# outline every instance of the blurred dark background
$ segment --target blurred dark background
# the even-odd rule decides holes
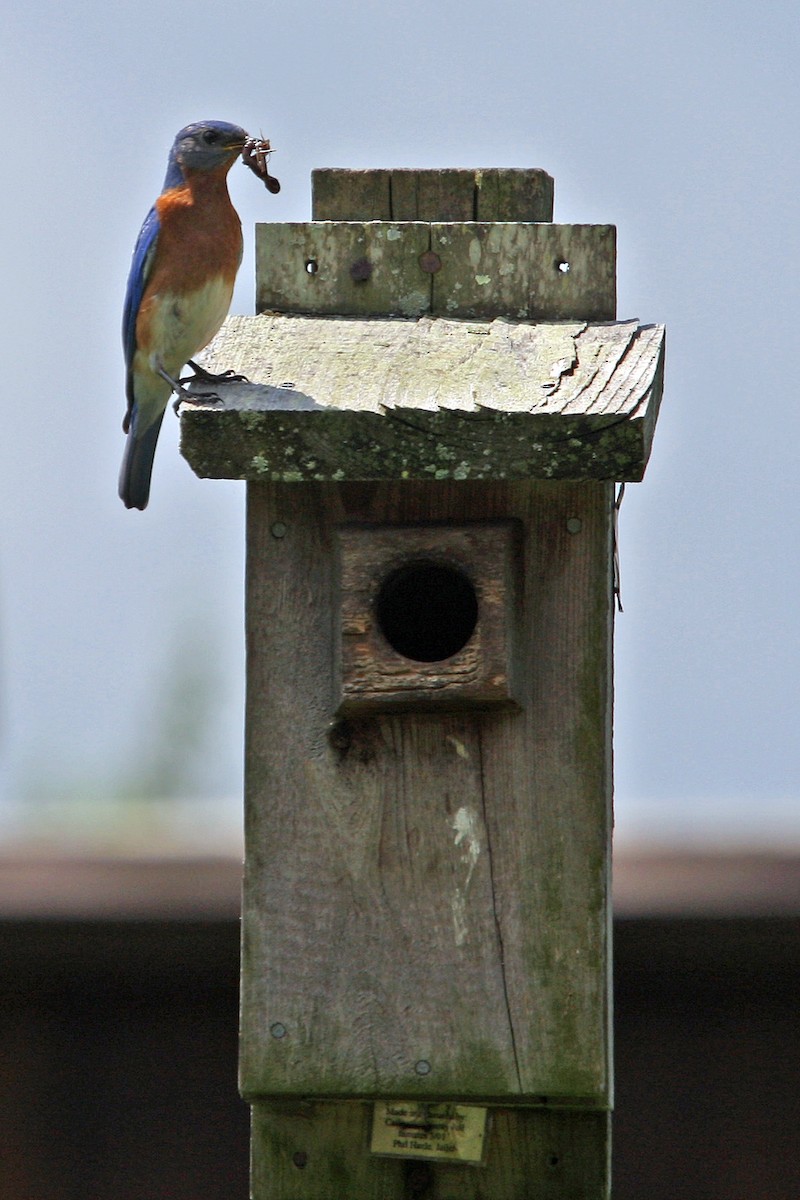
[[[6,1200],[135,1200],[154,1195],[177,1200],[245,1200],[248,1193],[248,1109],[236,1094],[239,866],[235,859],[47,859],[18,855],[0,862],[0,1195]],[[614,1200],[796,1200],[800,1193],[797,1130],[800,1114],[800,859],[775,855],[665,853],[619,855],[616,863],[615,980],[616,1090]]]

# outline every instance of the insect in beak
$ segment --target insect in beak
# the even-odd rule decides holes
[[[269,174],[268,167],[268,158],[274,151],[270,144],[269,139],[250,137],[245,143],[242,149],[242,162],[262,180],[266,188],[273,194],[277,194],[280,190],[280,184],[277,178]]]

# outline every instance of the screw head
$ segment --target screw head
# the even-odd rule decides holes
[[[582,519],[575,517],[570,517],[566,523],[566,527],[569,533],[576,534],[582,530]]]
[[[287,530],[287,526],[284,522],[276,521],[271,525],[270,530],[273,537],[280,539],[286,536]]]
[[[442,264],[440,257],[433,251],[429,250],[421,255],[419,259],[420,268],[425,272],[430,274],[438,272],[441,268]]]
[[[415,1065],[415,1071],[418,1076],[427,1076],[431,1071],[431,1065],[429,1061],[425,1060],[419,1060]]]
[[[270,1032],[272,1037],[276,1039],[281,1039],[285,1037],[287,1032],[285,1025],[277,1021],[270,1026]]]
[[[366,281],[371,277],[373,270],[373,265],[367,258],[363,257],[354,262],[350,268],[350,275],[354,282]]]

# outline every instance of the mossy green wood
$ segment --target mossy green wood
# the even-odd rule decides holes
[[[376,485],[250,485],[248,508],[246,839],[241,1084],[247,1098],[311,1095],[345,1097],[422,1096],[532,1103],[544,1098],[605,1108],[610,1100],[608,977],[612,584],[611,577],[612,485],[499,483]],[[514,520],[522,529],[522,627],[518,666],[523,698],[519,712],[380,716],[352,722],[343,736],[327,736],[338,705],[335,532],[341,523],[439,522]]]
[[[648,458],[661,394],[664,347],[663,327],[640,327],[637,322],[531,324],[498,319],[486,322],[431,318],[404,320],[275,316],[231,317],[212,345],[206,361],[211,370],[234,369],[250,381],[217,385],[223,404],[184,406],[181,415],[182,450],[200,476],[261,480],[308,481],[355,479],[641,479]]]
[[[612,320],[616,310],[616,245],[613,225],[559,225],[527,223],[328,222],[259,224],[256,228],[257,312],[274,311],[316,314],[475,317],[503,316],[531,321],[569,320]]]
[[[258,224],[256,228],[257,311],[306,312],[320,314],[347,314],[416,316],[430,309],[431,277],[420,268],[420,258],[430,248],[430,226],[424,223],[342,222]]]
[[[490,318],[499,314],[525,321],[587,320],[592,321],[612,320],[616,312],[616,231],[613,225],[568,225],[509,222],[498,224],[479,223],[455,225],[434,224],[431,228],[431,249],[441,261],[441,269],[434,273],[431,311],[434,315]]]
[[[255,1104],[253,1112],[252,1170],[253,1197],[260,1200],[408,1200],[409,1196],[435,1196],[436,1200],[596,1200],[608,1200],[610,1172],[610,1114],[603,1112],[565,1112],[556,1110],[496,1108],[491,1113],[484,1163],[480,1167],[375,1157],[368,1152],[372,1105],[361,1103]]]

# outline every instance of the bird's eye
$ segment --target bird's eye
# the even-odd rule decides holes
[[[214,145],[219,139],[218,131],[209,129],[204,131],[202,135],[203,141],[208,145]]]

